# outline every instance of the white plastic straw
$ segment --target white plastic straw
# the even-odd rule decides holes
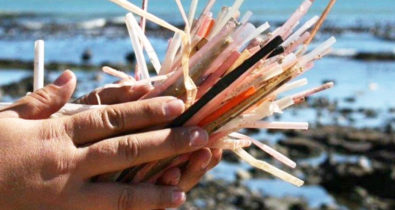
[[[238,11],[241,5],[244,1],[245,0],[235,0],[234,4],[233,5],[229,11],[230,12],[227,12],[225,17],[220,20],[214,27],[211,34],[210,33],[210,38],[216,35],[225,25],[232,17],[235,13],[237,11]]]
[[[137,23],[137,22],[132,13],[128,13],[125,20],[126,24],[129,34],[136,57],[137,62],[139,67],[142,71],[142,75],[141,75],[143,79],[147,79],[150,77],[149,74],[147,66],[145,60],[142,48],[139,41],[137,33],[138,27],[140,27]]]
[[[300,65],[303,66],[313,60],[320,58],[322,55],[322,53],[326,52],[328,49],[332,47],[332,45],[336,43],[336,39],[334,37],[330,37],[330,38],[321,44],[312,51],[301,58]]]
[[[33,91],[35,91],[44,87],[44,41],[42,40],[37,40],[34,45],[34,56],[35,54],[34,61],[34,84]]]
[[[137,6],[126,0],[109,0],[132,12],[140,16],[144,17],[149,20],[163,27],[175,32],[175,33],[179,33],[183,34],[185,33],[181,30],[163,20],[143,10]]]
[[[299,187],[303,185],[304,181],[283,171],[264,161],[256,159],[247,152],[245,150],[238,148],[240,149],[233,150],[235,154],[236,154],[242,159],[251,165],[255,167],[265,171],[287,182]]]
[[[198,0],[192,0],[189,11],[188,21],[190,26],[192,26],[196,12],[197,7],[198,3]]]
[[[158,74],[161,68],[161,64],[157,55],[152,45],[146,36],[141,28],[137,25],[136,26],[135,28],[141,42],[148,56],[150,61],[152,64],[154,68],[157,73]],[[135,24],[138,24],[136,23],[138,22],[134,19],[136,21]],[[131,12],[130,14],[132,15]]]
[[[282,45],[282,46],[286,47],[293,43],[296,40],[307,30],[311,27],[317,22],[319,18],[318,16],[315,16],[309,20],[300,28],[285,41]]]
[[[276,129],[288,129],[303,130],[307,130],[308,128],[308,123],[306,122],[272,122],[258,121],[254,121],[244,126],[247,128],[257,128]]]
[[[244,24],[247,23],[253,14],[251,11],[247,11],[242,17],[240,21],[240,24]]]
[[[300,79],[293,82],[287,83],[283,86],[279,88],[276,92],[278,94],[295,89],[303,86],[308,84],[308,80],[305,78],[301,79]]]
[[[249,34],[251,35],[247,37],[243,42],[241,46],[243,47],[247,44],[252,40],[261,34],[265,31],[270,28],[270,24],[267,22],[265,22],[265,23],[258,27],[254,32],[255,33]]]

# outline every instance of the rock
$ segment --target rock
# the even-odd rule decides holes
[[[390,61],[395,60],[395,54],[391,52],[358,52],[354,57],[354,59],[360,60],[371,61],[375,60],[386,61]]]
[[[33,77],[30,76],[25,78],[20,81],[11,83],[6,85],[1,86],[0,89],[4,94],[12,97],[15,98],[21,97],[26,95],[27,92],[29,92],[33,91]]]
[[[87,63],[90,62],[91,58],[92,58],[92,54],[91,50],[87,49],[82,53],[81,58],[81,59],[83,63]]]
[[[348,97],[344,98],[344,101],[350,103],[354,103],[356,100],[357,99],[353,96]]]
[[[135,63],[136,59],[135,57],[135,53],[133,52],[129,52],[125,57],[126,61],[131,64]]]
[[[222,157],[222,159],[228,162],[235,163],[239,163],[239,158],[233,153],[229,151],[224,151]]]
[[[370,194],[386,199],[395,199],[395,177],[393,176],[394,168],[382,167],[378,167],[374,165],[370,168],[363,167],[359,164],[345,163],[331,163],[329,160],[320,165],[322,180],[322,185],[329,190],[333,192],[350,193],[356,191],[356,187],[360,187],[366,190]]]
[[[243,169],[239,169],[236,173],[236,179],[239,181],[247,180],[251,179],[252,176],[251,175],[249,172]]]
[[[339,110],[339,114],[340,113],[343,115],[349,115],[353,113],[355,111],[353,109],[349,108],[342,108]]]
[[[305,158],[314,156],[318,156],[323,150],[322,146],[321,146],[313,141],[307,139],[299,138],[293,138],[279,141],[278,144],[284,147],[287,147],[289,151],[289,155],[293,158]]]

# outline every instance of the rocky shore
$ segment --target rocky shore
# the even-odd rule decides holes
[[[298,132],[292,131],[281,132],[286,138],[279,141],[278,149],[291,157],[299,163],[297,169],[292,171],[293,174],[303,174],[307,186],[317,185],[325,188],[336,201],[337,205],[331,206],[323,205],[313,208],[307,204],[305,199],[292,197],[278,198],[269,196],[252,190],[243,185],[243,180],[254,179],[269,180],[273,177],[252,168],[246,171],[239,169],[235,175],[236,180],[232,182],[216,179],[209,175],[194,189],[188,195],[188,202],[184,205],[183,209],[286,209],[395,209],[395,134],[391,132],[385,132],[374,129],[358,129],[349,127],[331,126],[321,126],[307,131]],[[252,147],[248,152],[264,159],[268,158],[263,153]],[[223,161],[236,163],[240,161],[227,153]],[[323,160],[317,164],[310,160],[321,156]]]
[[[297,174],[303,174],[307,186],[312,185],[319,185],[326,189],[336,200],[339,206],[320,206],[318,209],[395,209],[395,133],[382,131],[375,129],[359,129],[347,127],[329,125],[316,127],[306,131],[290,131],[280,132],[286,137],[280,140],[276,148],[296,160],[299,165],[292,173]],[[303,199],[290,199],[286,198],[280,199],[272,198],[260,193],[250,191],[240,184],[243,179],[252,177],[254,179],[273,179],[269,175],[251,168],[242,175],[236,174],[237,181],[232,183],[226,183],[216,180],[205,180],[189,194],[193,200],[188,202],[185,207],[197,207],[229,209],[317,209],[309,207]],[[263,159],[268,158],[255,148],[250,148],[250,153]],[[224,155],[224,161],[233,162],[239,161],[231,155]],[[322,161],[315,164],[311,160],[320,156]]]

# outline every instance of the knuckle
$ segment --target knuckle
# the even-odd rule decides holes
[[[56,165],[55,171],[56,169],[57,174],[67,174],[72,171],[73,171],[77,168],[76,165],[76,160],[75,162],[74,158],[69,158],[65,157],[67,158],[60,158],[56,161]]]
[[[51,99],[52,94],[51,91],[52,89],[49,87],[45,88],[43,88],[36,91],[32,94],[30,94],[30,98],[31,97],[39,102],[43,104],[47,104]]]
[[[129,189],[124,189],[121,193],[118,200],[117,205],[117,209],[120,210],[127,210],[136,209],[134,205],[135,205],[135,195],[134,191],[133,191]]]
[[[124,130],[126,125],[125,118],[123,114],[120,110],[113,108],[109,108],[102,112],[101,111],[101,116],[102,122],[103,122],[105,127],[111,130],[118,131]]]
[[[118,142],[118,151],[121,156],[122,157],[126,160],[134,160],[139,158],[140,154],[141,145],[141,141],[138,137],[133,135],[134,136],[129,136],[122,140]]]
[[[88,147],[89,149],[88,153],[98,157],[105,156],[113,156],[117,154],[118,154],[117,148],[112,144],[101,144],[100,146],[98,145],[94,145],[90,147]]]
[[[162,105],[157,103],[149,103],[147,102],[142,104],[142,110],[145,115],[149,117],[161,117],[166,116],[166,113]]]

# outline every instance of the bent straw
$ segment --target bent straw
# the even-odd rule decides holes
[[[172,31],[176,33],[184,34],[185,33],[181,30],[163,20],[155,16],[150,13],[143,10],[130,2],[126,0],[109,0],[111,1],[126,9],[127,10],[147,19],[159,25]]]
[[[33,91],[35,91],[44,87],[44,41],[42,40],[37,40],[34,44],[34,56],[35,54],[34,61],[34,78]]]
[[[242,138],[250,140],[252,143],[263,151],[267,153],[275,159],[291,168],[295,168],[296,167],[296,163],[284,155],[267,145],[262,143],[259,141],[255,139],[245,135],[238,133],[232,133],[228,136],[239,138]]]
[[[243,149],[237,149],[232,151],[243,160],[255,167],[265,171],[287,182],[299,187],[303,185],[304,181],[283,171],[264,161],[256,159]]]
[[[177,127],[182,126],[186,122],[204,106],[210,101],[223,91],[232,83],[260,60],[265,57],[270,53],[283,42],[282,37],[277,37],[274,39],[259,51],[233,71],[231,72],[219,81],[199,100],[194,104],[180,116],[173,121],[168,127]]]

